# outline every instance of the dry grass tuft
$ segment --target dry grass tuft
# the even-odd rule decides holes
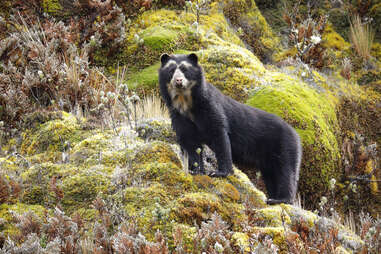
[[[372,29],[369,24],[370,23],[363,23],[358,15],[356,15],[351,18],[350,23],[350,39],[353,46],[356,52],[364,61],[368,61],[369,60],[371,56],[370,52],[374,37],[374,33]]]
[[[143,99],[140,102],[137,108],[137,113],[138,119],[161,118],[169,119],[169,113],[166,106],[163,103],[159,97],[155,95],[150,95],[152,96],[147,96]]]

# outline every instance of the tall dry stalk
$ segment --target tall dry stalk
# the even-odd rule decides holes
[[[363,23],[358,15],[354,15],[350,20],[350,39],[354,48],[357,53],[364,61],[368,61],[371,57],[370,52],[374,37],[374,33],[372,29],[369,24],[370,23]]]

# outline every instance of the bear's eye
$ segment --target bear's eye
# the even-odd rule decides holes
[[[171,77],[174,73],[176,69],[176,66],[174,65],[172,65],[168,67],[168,72]]]
[[[180,65],[179,67],[182,72],[185,73],[189,70],[183,65]]]

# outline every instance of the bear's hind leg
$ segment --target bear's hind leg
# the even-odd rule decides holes
[[[269,190],[269,197],[267,201],[268,205],[284,203],[291,204],[293,203],[296,190],[297,179],[294,173],[294,169],[289,167],[285,168],[284,165],[280,170],[273,175],[271,179],[267,179],[270,183],[265,185],[273,185],[272,194]],[[266,184],[266,178],[264,178],[265,182]]]

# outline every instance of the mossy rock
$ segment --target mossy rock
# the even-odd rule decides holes
[[[183,11],[165,10],[164,9],[158,10],[147,11],[143,13],[135,20],[133,25],[127,34],[127,43],[123,53],[126,57],[127,63],[132,64],[133,72],[132,77],[128,79],[133,82],[137,80],[138,86],[140,80],[147,80],[150,85],[156,80],[157,72],[151,72],[151,69],[145,70],[138,74],[133,73],[140,71],[148,66],[157,65],[159,57],[163,53],[173,53],[180,50],[191,51],[197,51],[202,48],[206,48],[211,45],[227,45],[231,43],[238,45],[244,46],[242,42],[236,34],[230,27],[223,14],[219,12],[217,5],[213,5],[214,7],[210,9],[208,14],[204,14],[200,15],[200,21],[197,26],[194,24],[197,18],[193,13]]]
[[[153,142],[141,147],[135,156],[134,161],[135,165],[143,164],[148,163],[172,163],[176,165],[177,167],[181,167],[181,163],[178,157],[168,144],[161,142],[155,141],[157,142]]]
[[[340,158],[340,153],[335,135],[338,131],[338,124],[334,108],[334,104],[329,101],[325,94],[319,93],[300,82],[284,76],[283,79],[280,75],[272,85],[260,87],[255,93],[247,102],[247,104],[277,115],[284,119],[294,127],[301,137],[303,149],[303,156],[301,172],[299,183],[299,190],[307,202],[313,206],[322,195],[328,191],[328,181],[332,178],[338,179],[340,174],[338,169]]]
[[[257,57],[261,59],[261,61],[267,62],[272,61],[272,54],[280,51],[280,39],[275,35],[270,27],[253,0],[226,0],[222,1],[223,11],[225,15],[236,28],[242,30],[241,38],[251,49]]]
[[[207,49],[200,52],[200,64],[204,69],[206,80],[214,85],[225,94],[239,101],[244,102],[248,97],[248,92],[256,86],[261,76],[263,76],[266,70],[261,62],[249,51],[239,46],[232,44],[229,46],[212,46]]]
[[[134,72],[139,71],[153,64],[157,63],[160,56],[163,52],[171,53],[179,49],[185,49],[194,50],[199,48],[195,42],[196,41],[194,30],[191,29],[191,21],[196,18],[190,14],[184,14],[180,15],[175,11],[161,9],[163,10],[147,11],[143,13],[136,19],[126,35],[126,45],[121,53],[125,56],[125,60],[127,64],[131,64]],[[153,80],[148,75],[138,75]],[[133,79],[140,79],[135,76]],[[157,68],[155,72],[157,76]]]
[[[173,144],[176,143],[176,135],[172,128],[171,123],[167,121],[160,120],[154,119],[148,119],[139,123],[137,127],[137,132],[140,138],[149,141],[153,140],[162,141]]]
[[[21,153],[29,156],[41,153],[48,152],[46,155],[58,160],[62,152],[66,150],[68,145],[78,142],[86,137],[86,133],[82,131],[78,122],[76,118],[72,115],[63,111],[62,113],[63,118],[46,122],[42,124],[37,129],[37,131],[30,129],[23,133],[23,141],[21,145]]]
[[[127,84],[129,89],[133,90],[139,93],[140,95],[140,91],[147,93],[147,92],[152,91],[158,88],[158,70],[160,67],[160,62],[158,62],[140,71],[131,74],[128,78]]]
[[[81,170],[81,172],[74,174],[63,179],[59,186],[62,190],[64,194],[63,198],[61,202],[66,211],[70,214],[80,208],[88,208],[94,199],[99,195],[110,193],[115,187],[110,184],[111,177],[106,173],[103,167],[99,167],[86,170]]]
[[[143,40],[145,45],[153,50],[160,51],[173,47],[178,39],[179,34],[173,30],[171,30],[164,28],[160,26],[152,26],[142,31],[140,36]]]

